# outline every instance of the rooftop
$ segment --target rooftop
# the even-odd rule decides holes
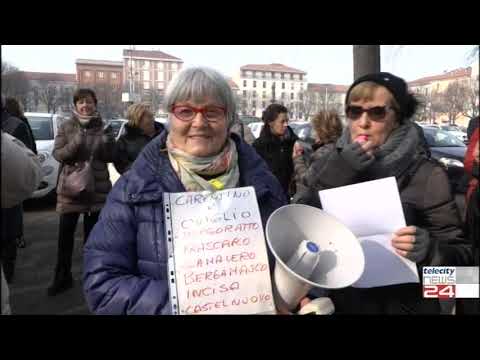
[[[33,72],[23,72],[27,80],[45,81],[60,82],[76,82],[76,74],[55,73]]]
[[[183,62],[181,59],[157,50],[136,50],[124,49],[123,52],[123,58],[132,56],[133,57],[150,58],[168,60],[176,60],[182,62]]]
[[[301,70],[286,66],[286,65],[275,63],[271,63],[273,64],[251,64],[245,65],[240,68],[241,71],[248,70],[259,71],[276,72],[291,73],[302,74],[306,75],[307,73]]]
[[[85,64],[98,65],[117,66],[123,67],[123,62],[119,61],[100,60],[86,59],[77,59],[76,62],[76,64]]]

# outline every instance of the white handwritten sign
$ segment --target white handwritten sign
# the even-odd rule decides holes
[[[245,187],[213,192],[165,193],[165,212],[167,224],[167,237],[170,243],[169,268],[171,284],[170,288],[176,296],[172,296],[172,305],[176,313],[185,315],[192,314],[253,314],[274,312],[275,308],[273,299],[267,253],[262,224],[254,187]]]

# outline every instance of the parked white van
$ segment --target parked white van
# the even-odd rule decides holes
[[[32,129],[33,135],[35,139],[39,160],[42,166],[42,172],[43,178],[37,190],[33,193],[32,198],[41,198],[52,193],[55,190],[58,176],[59,164],[53,157],[54,140],[60,126],[65,119],[63,116],[55,114],[27,112],[23,115],[27,118]]]

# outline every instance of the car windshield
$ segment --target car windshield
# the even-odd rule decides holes
[[[442,126],[442,128],[441,126],[442,130],[449,131],[460,131],[460,129],[454,126]]]
[[[32,130],[35,140],[53,140],[54,138],[53,125],[53,121],[52,117],[47,117],[27,116],[28,120]]]
[[[308,124],[299,124],[291,123],[290,126],[297,136],[302,140],[307,140],[311,138],[312,138],[311,133],[312,127],[311,129],[311,124],[307,123]]]
[[[429,146],[434,147],[465,147],[465,144],[457,138],[449,133],[445,131],[425,128],[424,131],[425,138]]]

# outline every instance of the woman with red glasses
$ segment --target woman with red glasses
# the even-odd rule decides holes
[[[406,220],[408,226],[397,230],[392,236],[391,245],[399,255],[416,263],[420,274],[422,266],[468,266],[472,260],[472,254],[461,228],[461,220],[445,171],[437,164],[429,160],[420,137],[420,133],[411,120],[419,103],[410,92],[404,80],[389,73],[376,73],[361,77],[351,85],[346,95],[346,109],[347,125],[332,151],[313,162],[303,179],[306,189],[295,196],[294,202],[321,207],[318,191],[393,176],[397,181]],[[397,314],[416,313],[440,313],[439,302],[432,299],[423,299],[421,285],[412,283],[366,289],[350,288],[334,291],[330,295],[334,301],[337,312],[345,313]]]
[[[84,291],[89,308],[96,314],[170,314],[169,289],[163,196],[165,192],[214,191],[252,185],[255,189],[261,215],[264,224],[272,212],[287,203],[282,188],[253,148],[230,130],[236,118],[236,106],[234,96],[226,79],[214,70],[206,68],[189,68],[179,73],[169,86],[163,103],[169,115],[170,132],[164,131],[147,144],[130,168],[118,181],[111,192],[99,222],[93,230],[85,248],[84,257]]]

